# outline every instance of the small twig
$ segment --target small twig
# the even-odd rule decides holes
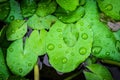
[[[103,63],[111,64],[116,66],[120,67],[120,63],[115,61],[107,60],[102,60]]]

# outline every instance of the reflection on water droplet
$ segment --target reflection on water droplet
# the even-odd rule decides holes
[[[84,23],[82,22],[79,23],[81,24],[79,25],[84,26]]]
[[[62,48],[62,45],[60,44],[57,46],[60,48]]]
[[[82,55],[86,54],[87,51],[86,48],[83,47],[79,49],[79,53]]]
[[[115,45],[118,51],[120,52],[120,41],[118,40],[117,40]]]
[[[110,52],[106,52],[105,54],[109,56],[110,54]]]
[[[106,5],[105,9],[109,11],[113,9],[113,8],[112,4],[107,4],[109,5]]]
[[[47,46],[48,50],[52,50],[56,47],[52,44],[50,44]]]
[[[67,63],[67,58],[65,56],[62,61],[63,64]]]
[[[99,46],[95,46],[94,48],[93,46],[92,53],[96,54],[100,53],[100,52],[102,49],[103,48]]]
[[[19,68],[19,71],[21,74],[23,70],[21,69],[23,68]]]
[[[12,52],[13,52],[13,48],[9,48],[9,51]]]
[[[10,20],[14,20],[14,16],[10,16]]]
[[[82,39],[86,40],[88,37],[89,36],[85,33],[84,33],[81,35]]]
[[[58,27],[57,32],[62,32],[62,29],[59,29]]]

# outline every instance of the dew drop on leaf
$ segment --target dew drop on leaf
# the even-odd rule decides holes
[[[13,52],[13,48],[9,48],[9,51],[12,52]]]
[[[56,47],[52,44],[50,44],[47,46],[48,50],[52,50]]]
[[[87,51],[86,48],[83,47],[79,49],[79,53],[82,55],[86,54]]]
[[[105,54],[109,56],[110,54],[110,52],[106,52]]]
[[[94,47],[93,46],[92,52],[96,54],[100,53],[100,52],[102,49],[102,47],[98,46]]]
[[[32,66],[32,64],[30,63],[28,63],[28,66]]]
[[[10,20],[14,20],[14,16],[10,16]]]
[[[23,72],[22,68],[19,68],[19,72],[22,73]]]
[[[84,33],[81,35],[82,39],[86,40],[88,37],[89,36],[85,33]]]
[[[106,5],[105,9],[109,11],[113,9],[113,8],[112,4],[107,4],[109,5]]]
[[[67,63],[67,58],[65,56],[62,61],[63,64]]]

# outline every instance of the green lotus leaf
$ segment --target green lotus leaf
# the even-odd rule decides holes
[[[78,7],[75,11],[69,12],[64,12],[64,10],[61,14],[60,12],[54,14],[59,18],[57,19],[61,20],[62,22],[69,23],[76,22],[78,20],[82,17],[83,17],[83,16],[85,12],[84,8],[80,6],[81,7]],[[58,8],[58,10],[59,10],[59,9]]]
[[[31,50],[38,56],[42,55],[46,53],[46,49],[45,42],[47,32],[43,29],[43,30],[40,31],[40,34],[38,30],[34,30],[31,34],[29,38],[26,40],[26,43],[25,46],[26,44],[25,48],[27,51]],[[28,48],[28,46],[29,46],[29,47]]]
[[[95,79],[99,80],[103,80],[102,77],[96,74],[90,72],[84,71],[84,73],[86,80],[97,80]],[[105,78],[105,80],[106,80],[106,79]]]
[[[116,20],[120,20],[120,10],[119,6],[120,6],[119,0],[114,0],[116,1],[112,0],[107,1],[109,0],[97,0],[98,4],[99,7],[102,12],[103,12],[108,16]]]
[[[28,26],[32,28],[33,29],[41,30],[42,29],[49,29],[51,26],[57,19],[55,16],[51,15],[49,15],[45,17],[38,17],[35,13],[27,22]]]
[[[1,48],[0,49],[0,80],[7,80],[8,76],[9,78],[9,74],[5,61],[5,55],[4,57],[3,52]]]
[[[10,22],[17,19],[23,19],[21,12],[20,6],[18,2],[15,0],[11,0],[9,1],[10,7],[10,12],[6,19],[5,18],[5,22]]]
[[[21,7],[21,11],[23,16],[26,17],[30,17],[31,16],[35,13],[36,9],[37,6],[35,1],[37,0],[21,0],[21,4],[20,2]]]
[[[23,37],[27,31],[27,24],[25,20],[15,20],[11,22],[8,27],[6,33],[7,39],[11,41],[14,40],[19,39]]]
[[[6,3],[0,3],[0,20],[4,20],[8,15],[10,11],[10,7],[9,2],[4,2]]]
[[[87,1],[89,0],[87,0],[86,3],[85,7],[86,13],[84,17],[82,17],[84,18],[80,20],[81,22],[81,24],[86,24],[86,20],[87,22],[87,23],[91,24],[91,27],[93,31],[94,35],[93,37],[94,39],[92,51],[92,54],[98,58],[107,59],[113,60],[116,61],[120,61],[120,54],[115,46],[116,39],[113,33],[111,33],[113,32],[109,30],[108,26],[107,26],[103,23],[98,20],[100,19],[99,16],[97,9],[96,1],[92,0]]]
[[[56,1],[59,5],[60,6],[66,10],[67,11],[74,11],[77,7],[79,4],[79,0],[73,0],[75,1],[71,0],[56,0]]]
[[[23,40],[21,39],[19,39],[15,41],[8,47],[7,52],[7,64],[9,68],[12,72],[14,74],[19,75],[17,76],[22,76],[22,77],[28,74],[33,68],[36,63],[37,59],[37,57],[32,50],[25,49],[28,47],[30,46],[28,46],[23,44]]]
[[[37,7],[36,13],[37,15],[42,17],[45,16],[52,14],[56,9],[57,5],[55,1],[56,0],[41,0],[38,4],[38,9]]]
[[[113,80],[112,76],[108,69],[105,67],[99,64],[90,64],[92,65],[88,65],[87,68],[92,72],[88,72],[84,71],[85,77],[88,79],[86,80],[91,80],[92,79],[93,80],[95,78],[98,80]]]
[[[65,24],[58,20],[54,25],[53,23],[53,25],[50,29],[47,35],[46,44],[46,48],[48,49],[46,49],[48,54],[50,63],[57,71],[66,73],[67,72],[73,71],[74,69],[78,67],[78,65],[84,61],[90,54],[91,52],[92,43],[93,39],[93,35],[92,30],[84,26],[82,26],[78,23],[74,24]]]

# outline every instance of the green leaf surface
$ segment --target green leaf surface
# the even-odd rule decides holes
[[[9,78],[9,73],[7,67],[4,54],[3,53],[2,48],[0,48],[0,80],[7,80],[8,76]]]
[[[42,17],[52,14],[56,9],[57,5],[55,1],[56,0],[41,0],[38,4],[38,9],[37,7],[36,13],[37,15]]]
[[[60,6],[66,10],[67,11],[74,11],[77,7],[79,4],[79,0],[73,0],[75,1],[71,0],[56,0],[56,1],[59,5]]]
[[[90,64],[92,65],[88,65],[87,67],[91,72],[92,73],[88,72],[84,72],[84,73],[86,77],[87,78],[89,78],[86,80],[90,80],[90,78],[94,79],[95,77],[99,79],[97,80],[113,80],[112,76],[108,69],[105,67],[99,64]],[[93,76],[92,77],[92,75],[93,75]]]
[[[27,24],[25,20],[15,20],[11,22],[8,27],[6,33],[7,39],[11,41],[22,38],[25,34],[27,31]]]
[[[120,20],[120,7],[119,9],[120,4],[119,0],[114,0],[116,1],[112,0],[107,1],[109,0],[97,0],[99,8],[100,8],[100,10],[108,16],[112,18],[112,19],[119,20]]]
[[[25,17],[29,17],[33,15],[35,13],[37,6],[36,2],[35,1],[37,0],[21,0],[20,4],[22,15]]]
[[[7,64],[9,68],[12,72],[13,73],[20,76],[24,76],[28,74],[33,68],[37,60],[37,57],[32,50],[29,50],[25,48],[30,46],[26,46],[24,49],[23,40],[21,39],[17,39],[19,40],[14,41],[9,47],[7,50]]]
[[[59,12],[57,13],[57,12],[55,14],[58,17],[59,20],[61,20],[62,22],[64,22],[64,23],[72,23],[78,21],[82,17],[84,16],[85,11],[83,7],[80,6],[80,7],[79,7],[75,10],[70,12],[68,11],[68,12],[65,12],[64,11],[62,12],[62,9],[61,12]],[[59,9],[58,9],[59,10]],[[62,13],[61,12],[62,12]]]
[[[50,15],[43,17],[38,17],[35,13],[27,22],[28,26],[32,28],[33,29],[41,30],[42,29],[49,29],[51,26],[57,19],[55,16],[51,15]]]
[[[88,28],[84,26],[80,26],[80,24],[79,23],[75,24],[65,24],[60,21],[58,21],[50,28],[50,32],[49,30],[46,41],[46,46],[47,50],[46,48],[48,54],[50,63],[57,71],[62,72],[68,72],[72,71],[90,55],[92,44],[93,38],[93,34],[91,30],[91,29]]]
[[[109,30],[108,26],[107,26],[103,23],[98,20],[100,19],[99,16],[97,8],[96,1],[92,0],[87,1],[89,0],[86,1],[85,9],[86,13],[84,17],[82,17],[84,18],[80,20],[81,22],[81,24],[86,24],[86,20],[87,22],[87,23],[91,24],[91,27],[93,31],[94,35],[93,37],[94,39],[92,51],[92,54],[98,58],[107,59],[113,60],[116,61],[120,61],[120,54],[115,46],[116,39],[113,33],[111,33],[113,32]]]
[[[11,0],[9,1],[10,7],[10,12],[6,19],[5,18],[5,22],[9,22],[8,23],[14,20],[19,19],[23,19],[23,15],[22,17],[20,6],[19,3],[15,0]]]
[[[27,51],[32,50],[34,54],[37,54],[35,55],[40,56],[46,53],[45,39],[46,39],[47,32],[45,30],[41,30],[39,34],[39,31],[38,30],[34,30],[31,34],[29,38],[27,38],[25,46],[25,48]],[[28,48],[28,46],[29,46],[29,47]]]
[[[10,11],[10,7],[9,2],[4,2],[6,3],[0,3],[0,20],[4,20],[8,15]]]

